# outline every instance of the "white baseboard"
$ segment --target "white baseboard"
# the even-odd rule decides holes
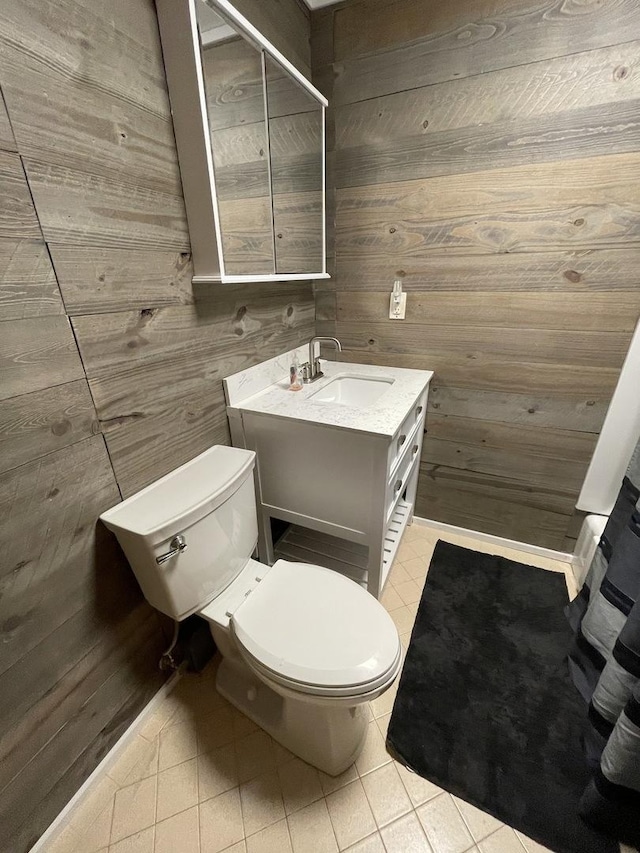
[[[119,739],[54,820],[31,849],[29,853],[45,853],[47,847],[62,830],[66,827],[70,813],[86,797],[95,781],[109,772],[124,750],[131,742],[147,720],[158,708],[163,701],[173,690],[182,676],[180,669],[173,673],[146,705]]]
[[[563,552],[526,543],[453,525],[435,521],[417,516],[412,519],[416,524],[434,529],[442,529],[454,534],[500,546],[517,550],[534,555],[562,561],[573,565],[575,561],[574,553]]]

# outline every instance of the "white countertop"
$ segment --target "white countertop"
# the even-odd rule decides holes
[[[304,346],[225,378],[224,383],[229,412],[247,411],[300,421],[391,437],[395,434],[409,411],[424,391],[433,375],[432,371],[328,361],[322,360],[323,378],[306,385],[299,391],[289,390],[289,368],[296,353],[299,363],[306,361],[308,348]],[[340,403],[315,401],[312,396],[340,374],[359,377],[388,378],[395,380],[371,407],[356,407]]]

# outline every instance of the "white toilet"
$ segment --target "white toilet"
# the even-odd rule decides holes
[[[280,560],[270,567],[251,559],[258,541],[254,480],[255,453],[238,448],[215,446],[100,516],[105,525],[116,534],[147,599],[154,607],[178,621],[196,612],[209,622],[212,634],[223,657],[215,683],[220,693],[294,754],[331,775],[339,775],[356,759],[364,744],[368,718],[362,705],[390,688],[401,667],[401,646],[395,625],[380,603],[356,583],[324,567]]]

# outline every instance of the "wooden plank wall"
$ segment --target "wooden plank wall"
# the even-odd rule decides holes
[[[228,287],[192,292],[189,244],[153,0],[8,0],[0,13],[0,552],[0,852],[26,852],[86,778],[162,682],[156,664],[165,641],[156,612],[147,605],[113,537],[96,521],[103,510],[215,443],[229,441],[220,377],[308,340],[315,326],[311,285]],[[308,36],[300,37],[299,54],[308,58]]]
[[[445,4],[435,0],[357,0],[312,14],[312,58],[315,82],[331,101],[329,162],[335,191],[335,280],[317,295],[318,328],[342,339],[346,360],[435,369],[419,488],[418,513],[429,518],[555,548],[570,544],[566,536],[575,501],[640,309],[640,209],[637,186],[640,163],[640,8],[634,0],[605,3],[559,3],[554,0],[480,0]],[[395,277],[401,274],[409,297],[405,322],[388,321],[389,294]]]

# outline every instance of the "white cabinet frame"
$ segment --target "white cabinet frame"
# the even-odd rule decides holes
[[[322,107],[322,247],[321,272],[307,273],[228,275],[225,271],[222,236],[218,205],[199,36],[196,12],[196,0],[156,0],[159,25],[191,242],[194,270],[193,283],[240,283],[244,282],[313,280],[330,278],[326,271],[326,154],[325,133],[327,100],[282,53],[275,48],[228,0],[211,0],[210,4],[216,7],[259,49],[264,51],[289,73]]]

